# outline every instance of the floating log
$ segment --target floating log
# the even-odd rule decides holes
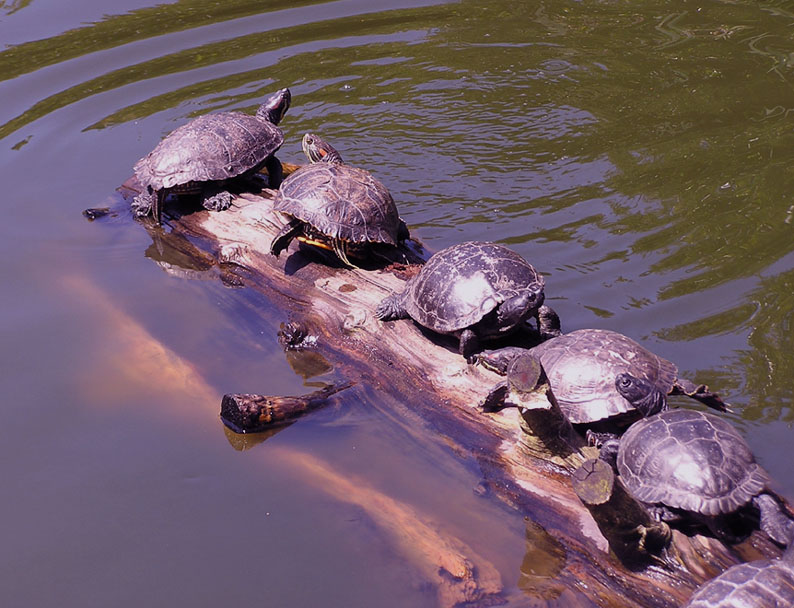
[[[275,322],[298,321],[315,342],[313,348],[333,365],[338,374],[374,391],[389,392],[392,401],[404,403],[405,407],[390,413],[391,419],[416,436],[438,435],[464,458],[475,457],[484,478],[482,488],[532,520],[562,547],[566,560],[554,577],[554,585],[592,605],[627,605],[645,607],[671,607],[683,604],[697,586],[732,565],[746,560],[780,556],[780,549],[758,532],[739,545],[728,546],[712,538],[673,533],[673,544],[680,566],[653,565],[638,569],[617,559],[590,514],[572,488],[571,473],[585,458],[574,453],[559,464],[543,456],[545,449],[526,449],[533,439],[523,432],[517,407],[486,414],[478,406],[501,377],[480,367],[468,365],[458,353],[455,340],[430,334],[408,320],[382,323],[372,314],[380,299],[401,288],[414,269],[410,264],[430,257],[420,243],[411,240],[403,250],[404,264],[392,264],[385,268],[349,269],[309,246],[294,244],[277,259],[268,252],[270,242],[286,220],[272,210],[273,191],[263,190],[261,194],[239,194],[229,210],[221,212],[198,211],[182,215],[166,207],[162,228],[142,221],[160,252],[170,248],[184,257],[194,252],[202,269],[211,261],[209,270],[227,285],[244,285],[261,293],[272,305],[261,313]],[[140,188],[133,178],[119,190],[127,202]],[[536,399],[547,400],[546,392],[538,391]]]
[[[330,396],[351,386],[351,382],[327,387],[302,396],[271,396],[255,394],[225,394],[222,399],[221,406],[221,420],[235,432],[240,433],[260,432],[277,425],[289,422],[309,412],[317,409],[327,404]]]

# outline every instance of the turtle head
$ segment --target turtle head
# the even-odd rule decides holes
[[[324,162],[341,163],[342,159],[340,154],[334,147],[317,135],[310,133],[306,133],[303,138],[302,143],[302,148],[309,161],[312,163]]]
[[[291,100],[291,94],[289,88],[283,88],[272,95],[261,105],[257,111],[257,117],[277,125],[286,113],[290,106]]]
[[[539,309],[543,303],[545,298],[542,286],[532,289],[527,289],[523,290],[518,294],[502,302],[496,310],[498,327],[502,328],[507,328],[514,327],[525,320],[528,316]]]
[[[615,383],[616,390],[624,398],[645,417],[658,413],[667,409],[667,404],[666,395],[649,381],[641,378],[638,378],[627,373],[621,373],[616,376]]]

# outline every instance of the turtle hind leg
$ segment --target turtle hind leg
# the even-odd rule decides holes
[[[677,378],[670,393],[672,395],[685,395],[700,402],[709,407],[718,411],[727,412],[731,411],[729,404],[725,403],[718,394],[710,391],[707,385],[696,385],[692,382],[684,379]]]
[[[786,515],[778,501],[771,494],[763,493],[753,498],[753,504],[760,512],[760,528],[774,541],[782,545],[789,545],[794,538],[794,522],[790,517]]]
[[[293,219],[280,230],[271,242],[270,249],[271,254],[278,257],[281,251],[287,248],[293,239],[302,234],[303,234],[305,226],[304,222],[296,218]]]

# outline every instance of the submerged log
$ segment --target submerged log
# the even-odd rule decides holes
[[[194,250],[204,266],[211,259],[212,272],[227,285],[245,285],[263,294],[273,306],[261,313],[273,315],[273,322],[298,321],[315,340],[314,349],[333,364],[340,376],[385,393],[407,405],[391,418],[415,435],[432,433],[444,437],[446,444],[465,458],[475,457],[484,477],[483,487],[511,508],[518,510],[544,529],[564,549],[565,563],[555,575],[554,584],[587,598],[592,605],[680,606],[701,583],[739,561],[780,555],[780,549],[759,533],[731,548],[712,538],[673,534],[680,567],[652,565],[646,568],[631,568],[615,557],[589,512],[572,489],[570,474],[585,458],[574,453],[561,464],[544,457],[545,449],[527,449],[533,440],[522,429],[516,408],[485,414],[478,406],[501,377],[487,370],[466,364],[453,340],[427,333],[408,320],[382,323],[372,314],[380,299],[401,288],[413,269],[407,264],[393,264],[386,268],[350,269],[309,247],[294,244],[277,259],[268,253],[270,242],[286,220],[272,210],[273,191],[265,190],[260,195],[239,194],[230,210],[220,212],[199,211],[179,216],[165,214],[163,228],[143,222],[161,252],[163,241],[190,243],[170,246],[185,255]],[[420,244],[411,240],[402,252],[407,263],[429,257]],[[139,188],[132,179],[120,189],[128,200]],[[538,391],[536,399],[547,399],[545,391]]]

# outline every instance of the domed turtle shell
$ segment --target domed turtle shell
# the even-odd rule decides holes
[[[537,270],[519,255],[507,248],[494,243],[471,241],[451,246],[434,254],[416,275],[407,284],[403,304],[408,315],[423,326],[441,333],[453,333],[476,324],[504,301],[528,291],[542,292],[545,280]],[[504,332],[513,328],[504,326]]]
[[[281,147],[284,140],[282,131],[270,121],[240,112],[223,112],[201,116],[171,132],[148,154],[137,162],[134,167],[137,178],[144,187],[148,186],[155,190],[175,187],[193,182],[220,181],[235,177],[262,164],[265,160]]]
[[[615,377],[621,373],[627,373],[650,382],[664,394],[669,394],[677,378],[677,368],[673,363],[656,355],[628,337],[614,331],[599,329],[580,329],[546,341],[531,349],[532,353],[540,358],[552,389],[562,411],[573,424],[590,423],[634,411],[634,407],[618,393],[615,387]]]
[[[675,408],[636,422],[628,429],[620,441],[617,459],[617,469],[628,491],[639,500],[711,516],[735,511],[763,491],[769,482],[768,474],[756,463],[749,446],[729,422],[705,412]]]
[[[715,578],[707,582],[696,591],[684,608],[784,608],[794,606],[794,552],[789,548],[781,559],[767,559],[734,565]]]
[[[397,247],[401,222],[395,202],[386,187],[366,170],[344,164],[339,156],[338,160],[313,159],[313,163],[302,167],[287,177],[282,183],[274,202],[274,209],[292,216],[308,224],[326,237],[352,243],[383,243]],[[314,139],[339,154],[316,135],[308,134],[304,137],[304,149],[311,158],[309,148],[315,145]]]

